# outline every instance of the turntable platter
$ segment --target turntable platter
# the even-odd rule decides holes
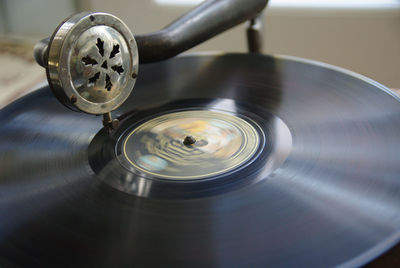
[[[330,66],[292,58],[242,54],[182,56],[160,63],[141,66],[140,75],[128,100],[113,114],[121,120],[121,127],[110,136],[99,128],[98,117],[72,112],[55,100],[47,86],[0,110],[0,216],[0,262],[4,265],[39,266],[109,266],[116,267],[149,265],[178,266],[295,266],[299,267],[334,266],[360,266],[380,255],[400,240],[400,111],[399,98],[383,86],[359,75]],[[191,133],[214,140],[202,132],[198,124],[208,127],[213,124],[213,132],[221,133],[221,123],[232,135],[231,140],[218,140],[219,144],[230,144],[224,155],[236,154],[244,143],[244,136],[249,137],[248,151],[239,155],[238,161],[228,170],[207,164],[205,169],[190,167],[182,180],[171,170],[164,169],[163,160],[145,157],[129,166],[121,155],[121,148],[130,142],[135,146],[142,146],[137,138],[130,140],[133,135],[180,136],[182,129],[191,129]],[[165,120],[175,128],[156,128],[155,120]],[[178,156],[174,169],[187,163]],[[188,127],[185,119],[201,121]],[[223,156],[217,166],[228,165]],[[214,152],[206,150],[207,157],[214,156]],[[190,179],[191,170],[198,175]],[[196,160],[191,154],[187,159]],[[169,150],[161,150],[160,156]],[[150,154],[147,148],[143,155]]]

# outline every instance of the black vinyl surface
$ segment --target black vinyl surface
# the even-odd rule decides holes
[[[359,266],[373,260],[400,240],[400,99],[384,87],[372,81],[325,65],[309,63],[295,59],[243,54],[181,56],[161,63],[140,66],[137,84],[131,96],[113,115],[121,119],[121,128],[109,137],[101,129],[101,118],[71,111],[61,105],[46,86],[0,110],[0,262],[3,266],[104,267],[158,266],[233,267],[302,267]],[[256,159],[240,170],[202,181],[179,183],[141,176],[124,168],[115,160],[114,147],[125,129],[155,113],[194,107],[205,109],[223,109],[253,118],[267,134],[265,145]],[[131,194],[118,189],[127,185],[133,189]],[[289,138],[280,131],[283,124],[290,132]]]

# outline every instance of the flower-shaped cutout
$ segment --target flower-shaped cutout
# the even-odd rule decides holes
[[[88,68],[93,69],[88,72],[92,74],[88,79],[87,84],[89,87],[101,84],[107,91],[111,91],[113,87],[112,76],[116,75],[120,76],[124,71],[122,64],[122,57],[120,51],[120,44],[113,44],[110,52],[108,54],[105,48],[104,42],[101,38],[97,38],[96,49],[97,47],[97,53],[89,53],[81,59],[82,63]]]

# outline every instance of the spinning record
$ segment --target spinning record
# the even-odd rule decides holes
[[[71,111],[58,102],[47,86],[0,110],[0,216],[0,264],[7,266],[61,266],[84,267],[180,266],[265,267],[288,266],[303,267],[358,266],[367,263],[397,243],[400,238],[400,146],[400,111],[399,98],[386,88],[366,78],[334,67],[293,58],[242,54],[182,56],[164,62],[142,66],[135,87],[127,101],[112,114],[121,121],[119,128],[110,134],[99,126],[99,117]]]

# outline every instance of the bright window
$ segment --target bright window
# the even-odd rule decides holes
[[[269,0],[269,6],[274,7],[286,7],[323,8],[368,8],[400,8],[400,0]],[[202,0],[154,0],[157,4],[168,5],[196,5],[204,1]]]

